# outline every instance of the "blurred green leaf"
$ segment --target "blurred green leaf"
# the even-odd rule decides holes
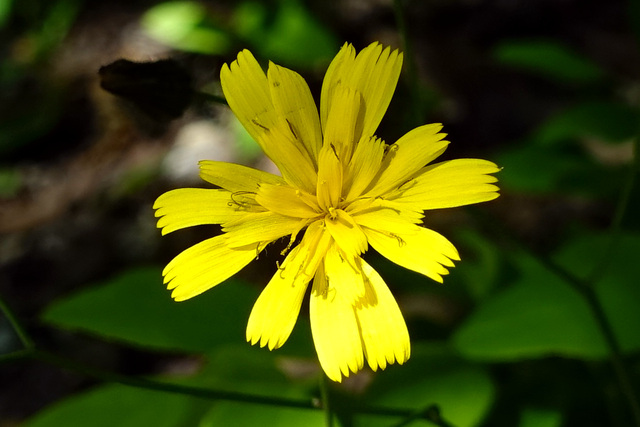
[[[0,198],[9,198],[15,196],[17,192],[21,185],[21,176],[19,172],[15,169],[11,168],[0,168]]]
[[[244,344],[224,346],[207,355],[207,362],[205,368],[195,376],[186,380],[187,384],[227,391],[244,393],[261,396],[286,398],[311,399],[308,388],[303,382],[291,382],[279,367],[283,360],[279,352],[270,352],[260,348]],[[308,426],[316,425],[324,419],[321,411],[305,409],[296,409],[239,402],[217,401],[205,415],[198,425],[202,427],[209,426],[252,426],[264,424],[267,419],[269,426]],[[314,386],[317,382],[319,369],[312,373]],[[308,365],[308,361],[301,360],[300,363]]]
[[[593,83],[603,79],[604,73],[598,66],[588,59],[583,57],[569,48],[555,41],[506,41],[496,47],[494,53],[495,58],[502,63],[518,67],[536,74],[548,77],[563,83]]]
[[[3,114],[0,117],[0,155],[5,155],[19,148],[27,145],[50,132],[59,121],[64,110],[63,106],[65,94],[61,89],[47,87],[27,98],[17,99],[11,99],[10,108],[4,108],[0,109]],[[7,82],[3,86],[8,86],[11,82]],[[37,151],[38,147],[34,145],[33,149]]]
[[[241,158],[247,161],[256,159],[262,155],[262,149],[258,144],[251,136],[240,122],[235,115],[230,115],[229,117],[231,129],[235,137],[236,147]]]
[[[159,4],[149,9],[142,18],[142,26],[151,36],[171,47],[180,50],[205,54],[222,54],[228,52],[231,46],[230,36],[213,24],[204,6],[198,3],[189,1],[173,1]]]
[[[44,56],[50,54],[52,50],[62,43],[67,35],[76,19],[82,5],[80,0],[58,0],[54,2],[48,2],[51,7],[43,23],[37,30],[37,41],[38,45],[37,54]]]
[[[272,352],[265,349],[243,343],[222,346],[207,354],[205,368],[195,376],[186,380],[187,384],[270,397],[308,398],[308,391],[302,382],[293,383],[279,367],[283,360],[287,360],[294,365],[298,362],[302,367],[314,362],[316,370],[312,370],[315,385],[319,370],[315,356],[312,362],[305,359],[288,359],[279,352]]]
[[[521,263],[521,271],[522,277],[511,286],[486,301],[475,310],[453,336],[453,344],[468,359],[491,361],[503,361],[542,357],[553,354],[576,357],[600,358],[606,354],[606,349],[595,322],[586,304],[578,293],[534,261]]]
[[[590,359],[600,359],[607,356],[608,352],[597,325],[589,308],[580,294],[534,260],[524,255],[517,255],[521,276],[515,283],[478,307],[452,337],[454,345],[465,357],[476,360],[503,361],[543,357],[556,354],[571,357]],[[640,268],[635,257],[640,253],[640,236],[625,236],[621,241],[609,273],[595,288],[625,352],[640,350],[640,337],[637,331],[640,327],[640,291],[635,280],[640,274]],[[557,257],[560,263],[580,275],[584,275],[598,262],[606,245],[606,236],[584,236],[572,241],[560,250]]]
[[[90,391],[60,401],[46,408],[30,419],[24,426],[29,427],[84,427],[88,426],[97,427],[139,427],[143,426],[166,427],[176,427],[185,425],[185,418],[188,412],[189,404],[189,397],[179,395],[133,388],[115,384],[96,388]]]
[[[467,427],[479,425],[488,412],[495,396],[493,383],[484,368],[462,361],[447,348],[437,345],[414,344],[412,348],[412,356],[403,367],[392,366],[383,371],[376,373],[373,381],[364,398],[367,404],[379,404],[385,406],[421,410],[433,405],[437,405],[443,418],[457,427]],[[398,418],[376,417],[364,415],[357,416],[361,426],[389,426],[392,421],[399,422]]]
[[[585,158],[573,153],[568,153],[556,147],[537,147],[531,143],[524,143],[503,150],[496,155],[496,163],[503,169],[500,175],[500,186],[516,192],[545,193],[551,193],[560,191],[562,182],[565,177],[590,173],[593,169],[593,165],[587,162]]]
[[[276,10],[269,10],[267,5],[254,1],[243,2],[236,10],[234,18],[234,27],[240,36],[254,45],[261,56],[291,66],[309,67],[324,61],[329,61],[336,53],[338,49],[338,43],[334,35],[308,11],[304,3],[299,0],[278,0]]]
[[[189,351],[206,351],[222,343],[239,343],[244,342],[246,324],[251,307],[257,296],[257,290],[238,280],[231,279],[201,295],[188,301],[177,303],[171,300],[170,294],[162,283],[161,272],[159,268],[143,268],[128,271],[102,284],[88,288],[50,306],[43,315],[44,320],[62,327],[79,330],[129,342],[141,346]]]
[[[601,102],[585,102],[570,108],[554,116],[539,128],[533,138],[537,142],[548,145],[564,141],[568,139],[585,138],[595,138],[607,142],[620,142],[627,141],[635,136],[638,129],[639,113],[632,107],[621,104]]]
[[[596,290],[621,345],[623,351],[628,352],[638,351],[640,347],[640,309],[640,287],[637,282],[640,275],[640,264],[637,259],[640,252],[640,236],[636,233],[627,233],[622,235],[612,253],[611,262],[605,266],[604,274],[597,284]],[[579,277],[587,277],[596,266],[600,266],[600,262],[609,243],[609,235],[603,234],[585,234],[579,236],[558,251],[556,258],[558,262]]]
[[[11,14],[12,0],[0,0],[0,28],[3,28],[7,22]]]
[[[459,263],[452,272],[457,277],[461,277],[469,293],[474,299],[478,300],[487,296],[497,284],[501,268],[500,252],[493,243],[488,240],[478,232],[472,229],[461,229],[456,232],[456,237],[455,241],[460,243],[459,248],[463,262]]]
[[[522,412],[519,427],[560,427],[562,424],[562,414],[556,411],[532,408],[527,408]]]
[[[43,320],[61,327],[91,333],[141,346],[170,350],[178,350],[192,352],[205,352],[222,344],[237,343],[248,346],[245,340],[245,330],[251,308],[258,296],[259,290],[240,280],[232,278],[197,297],[183,302],[174,302],[162,282],[160,268],[149,268],[131,269],[103,283],[92,286],[53,304],[43,313]],[[300,319],[287,343],[279,350],[279,354],[308,355],[312,350],[308,321]]]
[[[201,420],[199,427],[235,426],[242,427],[247,427],[265,425],[272,427],[292,427],[307,426],[311,427],[316,426],[321,427],[325,425],[324,415],[322,411],[307,409],[300,409],[283,407],[262,405],[248,405],[235,402],[220,402],[212,408],[208,414]]]

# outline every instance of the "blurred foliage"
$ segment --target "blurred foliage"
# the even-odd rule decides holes
[[[419,343],[412,347],[411,359],[401,369],[377,373],[371,386],[367,391],[366,399],[370,402],[375,402],[387,407],[406,407],[424,409],[435,401],[447,421],[458,427],[467,427],[479,425],[488,412],[495,398],[495,390],[487,370],[481,366],[472,364],[461,359],[444,346],[433,344],[428,345]],[[393,425],[393,419],[367,416],[360,416],[361,426],[384,426]]]
[[[585,84],[597,82],[604,77],[604,73],[597,65],[556,41],[507,41],[495,47],[495,55],[498,60],[506,64],[565,83],[574,84]]]
[[[170,427],[179,425],[184,422],[190,403],[190,397],[160,392],[145,390],[119,385],[105,385],[69,398],[54,405],[30,420],[26,425],[30,427],[53,427],[57,426],[82,427],[89,425],[100,427],[112,427],[116,425],[124,427],[138,427],[142,425],[150,425],[158,427]]]
[[[455,313],[406,312],[412,338],[412,356],[404,366],[362,375],[328,391],[337,418],[344,427],[402,424],[402,418],[353,412],[366,404],[420,411],[435,406],[453,427],[494,426],[543,427],[602,425],[601,417],[628,426],[622,399],[608,365],[609,352],[592,309],[579,292],[547,267],[545,257],[584,281],[599,277],[593,287],[625,356],[633,364],[631,384],[638,389],[637,358],[640,348],[640,292],[638,286],[640,244],[637,187],[614,247],[606,230],[617,197],[628,182],[632,140],[638,136],[638,108],[633,104],[634,84],[610,69],[612,65],[589,56],[590,50],[559,38],[509,36],[492,43],[486,54],[498,70],[555,94],[550,108],[513,140],[496,141],[486,156],[504,168],[498,176],[504,195],[490,206],[502,227],[515,223],[524,230],[533,223],[537,228],[520,234],[543,248],[543,254],[505,246],[500,233],[487,232],[472,212],[441,215],[454,230],[445,232],[460,250],[463,259],[442,286],[370,255],[401,301],[444,301]],[[110,276],[68,293],[48,305],[40,319],[46,328],[93,338],[153,355],[169,356],[190,366],[186,373],[154,375],[153,380],[248,395],[311,400],[322,396],[317,381],[319,373],[308,322],[303,313],[286,345],[275,353],[249,346],[244,340],[247,319],[262,285],[234,278],[191,300],[175,304],[161,283],[160,255],[151,266],[121,265]],[[321,69],[336,53],[346,30],[320,20],[311,6],[321,4],[299,0],[242,1],[232,2],[171,1],[142,6],[138,23],[148,36],[168,47],[178,57],[228,61],[242,48],[250,48],[260,61],[272,60],[305,73]],[[46,137],[62,122],[72,82],[50,75],[51,64],[86,4],[78,0],[57,0],[52,2],[0,0],[0,28],[7,37],[0,68],[0,155],[7,157],[0,160],[0,200],[31,200],[14,153],[59,152]],[[97,384],[46,407],[26,422],[27,427],[122,426],[244,425],[303,426],[327,425],[322,411],[220,399],[207,400],[113,384]],[[110,203],[135,200],[152,216],[146,193],[159,193],[157,166],[129,170],[106,191]],[[410,88],[429,116],[447,123],[447,88]],[[234,117],[227,124],[242,160],[256,160],[260,149]],[[384,126],[396,126],[411,117],[407,93],[401,94]],[[8,321],[0,320],[0,350],[11,357],[19,342]],[[527,217],[524,206],[564,204],[584,209],[575,219],[559,208],[555,215],[540,209]],[[152,110],[167,97],[168,89],[150,85],[156,97],[135,93]],[[139,90],[148,75],[144,73],[135,80],[117,73],[118,88]],[[629,2],[630,29],[640,35],[640,0]],[[185,99],[165,121],[182,115],[191,98]],[[438,229],[439,214],[426,217],[427,225]],[[191,80],[187,77],[176,92],[191,91]],[[219,89],[215,76],[206,86],[213,93]],[[5,240],[0,249],[8,252],[13,241]],[[438,66],[427,54],[418,60]],[[402,134],[406,129],[391,129],[391,133]],[[426,425],[418,420],[408,425]]]
[[[152,37],[176,49],[191,52],[206,54],[221,54],[228,53],[231,45],[231,40],[229,35],[213,22],[205,7],[199,3],[186,1],[164,2],[149,9],[142,19],[142,25]]]
[[[121,340],[130,344],[158,349],[191,352],[205,352],[225,343],[244,343],[244,330],[253,302],[259,297],[257,289],[233,278],[201,296],[181,303],[173,302],[162,287],[158,287],[158,279],[161,275],[161,270],[156,268],[145,268],[126,272],[105,283],[88,288],[83,292],[55,303],[43,313],[43,319],[62,327],[98,334],[108,338]],[[304,343],[297,344],[295,334],[284,349],[293,349],[299,346],[304,347]],[[118,316],[113,316],[113,308],[118,305]]]

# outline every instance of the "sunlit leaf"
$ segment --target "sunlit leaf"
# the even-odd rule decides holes
[[[178,303],[172,301],[162,282],[160,268],[146,268],[126,272],[102,284],[90,287],[50,306],[43,315],[44,320],[59,326],[92,333],[142,346],[190,351],[205,351],[223,343],[233,342],[238,343],[244,342],[245,335],[244,331],[251,307],[258,294],[257,290],[240,281],[232,279],[194,299]]]
[[[209,18],[205,7],[200,3],[188,1],[172,1],[155,5],[146,12],[142,19],[142,26],[151,36],[171,47],[181,50],[198,53],[211,54],[220,54],[225,53],[230,49],[231,43],[229,36],[222,30],[215,27]]]
[[[503,361],[542,357],[554,355],[588,359],[602,359],[609,353],[592,312],[582,296],[575,290],[534,260],[521,254],[518,258],[521,277],[509,287],[487,300],[476,309],[454,335],[453,343],[464,356],[474,360]],[[625,236],[621,240],[608,272],[597,285],[596,289],[623,349],[627,352],[640,350],[640,337],[637,331],[640,326],[640,314],[637,309],[640,304],[640,292],[634,278],[639,277],[640,268],[635,257],[640,253],[640,236]],[[600,236],[579,237],[557,252],[559,262],[583,277],[597,264],[606,247],[607,238]]]
[[[274,427],[290,427],[307,426],[312,427],[316,426],[321,427],[326,425],[322,411],[314,410],[262,405],[248,405],[235,402],[221,402],[212,408],[210,412],[201,420],[200,427],[234,426],[253,426],[266,425]]]
[[[189,397],[173,394],[133,388],[120,385],[107,385],[92,390],[60,401],[48,407],[26,422],[25,427],[84,427],[88,426],[97,427],[138,427],[143,426],[166,427],[174,427],[185,424],[189,406]]]
[[[494,399],[494,387],[490,378],[484,368],[461,361],[455,354],[440,346],[414,344],[412,348],[412,356],[403,367],[392,366],[381,372],[376,373],[372,384],[365,397],[367,404],[377,404],[391,407],[423,410],[433,405],[437,406],[443,418],[456,427],[467,427],[479,425],[487,413]],[[392,421],[398,423],[401,419],[360,415],[357,418],[359,426],[384,426],[393,425]]]
[[[141,268],[127,271],[101,284],[89,287],[67,298],[55,302],[43,314],[43,320],[61,327],[90,333],[127,342],[134,345],[160,349],[204,352],[223,344],[238,343],[245,345],[245,330],[250,311],[259,293],[259,289],[233,278],[195,298],[182,302],[174,302],[162,283],[161,272],[159,268]],[[280,354],[308,355],[312,348],[308,321],[300,319],[287,343],[279,350]]]
[[[497,46],[494,53],[495,57],[500,61],[506,64],[518,67],[533,73],[545,76],[564,83],[591,83],[602,79],[604,75],[603,71],[591,61],[556,41],[507,41]]]

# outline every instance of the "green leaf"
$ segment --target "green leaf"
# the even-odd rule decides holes
[[[640,287],[637,280],[640,275],[640,263],[638,263],[638,254],[640,254],[640,236],[636,233],[627,233],[621,236],[611,253],[610,263],[602,265],[601,261],[609,247],[610,236],[604,233],[580,235],[560,250],[556,257],[559,263],[578,276],[585,278],[590,274],[594,268],[603,269],[601,278],[596,285],[596,291],[603,305],[608,318],[612,325],[623,351],[631,352],[640,350],[640,309]]]
[[[204,6],[199,3],[188,1],[173,1],[159,4],[149,9],[142,18],[142,26],[152,37],[169,46],[179,50],[205,54],[222,54],[228,52],[231,46],[230,37],[223,31],[215,26],[211,21]]]
[[[271,11],[263,3],[252,1],[243,2],[237,9],[234,18],[234,25],[240,36],[250,41],[256,48],[260,56],[291,66],[306,67],[329,61],[336,54],[339,45],[335,37],[314,15],[309,12],[304,3],[299,0],[279,0],[277,8]]]
[[[97,427],[138,427],[143,426],[166,427],[176,427],[185,425],[189,407],[189,397],[166,393],[133,388],[120,385],[106,385],[66,399],[49,406],[30,419],[24,426],[29,427],[84,427],[88,426]]]
[[[522,255],[520,269],[521,277],[511,286],[487,300],[472,313],[453,336],[453,343],[460,353],[469,359],[488,361],[505,361],[548,356],[552,354],[577,357],[599,358],[606,355],[605,345],[587,305],[576,291],[536,262]]]
[[[412,356],[404,366],[390,366],[384,371],[376,373],[372,385],[367,391],[364,400],[368,405],[378,404],[391,407],[421,410],[435,404],[445,420],[458,427],[467,427],[479,425],[488,412],[495,396],[495,391],[491,379],[483,367],[462,361],[446,348],[438,345],[414,344],[412,348]],[[398,422],[399,418],[377,417],[360,414],[357,418],[362,426],[387,426]]]
[[[594,138],[607,142],[620,142],[627,141],[634,137],[638,129],[638,120],[640,116],[634,108],[621,104],[601,102],[585,102],[572,107],[554,116],[539,128],[533,138],[537,142],[548,145],[571,139]]]
[[[174,302],[162,282],[160,268],[149,267],[127,271],[103,283],[85,289],[76,294],[52,304],[43,314],[43,320],[61,327],[90,333],[140,346],[166,350],[177,350],[191,352],[205,352],[224,344],[240,344],[248,346],[245,341],[245,330],[251,309],[259,293],[259,289],[237,279],[233,278],[194,298],[183,302]],[[288,341],[278,352],[282,355],[306,355],[314,354],[307,319],[299,319],[297,325]]]
[[[583,57],[569,48],[555,41],[506,41],[495,48],[494,55],[498,61],[547,77],[560,82],[573,84],[580,83],[593,83],[603,79],[604,73],[598,66],[588,59]]]
[[[499,176],[501,187],[518,192],[537,193],[541,194],[559,192],[564,179],[568,176],[584,175],[593,171],[593,165],[586,162],[584,158],[574,154],[563,152],[556,147],[537,147],[529,142],[506,149],[497,154],[496,162],[503,169]]]
[[[13,168],[8,168],[0,167],[0,199],[4,198],[8,198],[16,196],[22,184],[22,177],[20,173],[17,169]]]
[[[478,307],[453,336],[453,343],[461,354],[470,359],[488,361],[505,361],[543,357],[555,355],[587,359],[602,359],[608,355],[608,350],[588,305],[578,292],[527,255],[517,255],[521,276],[517,281]],[[636,256],[640,251],[640,237],[634,234],[622,237],[607,275],[597,283],[596,290],[624,351],[629,352],[640,350],[640,336],[636,333],[640,327],[640,291],[635,280],[640,274]],[[579,276],[585,276],[598,261],[607,245],[607,239],[604,235],[579,237],[558,251],[558,262]]]
[[[128,271],[102,284],[85,289],[77,294],[55,303],[43,313],[43,320],[62,327],[92,333],[138,345],[162,349],[192,351],[205,351],[224,343],[243,343],[245,338],[245,328],[251,307],[259,291],[238,280],[231,279],[193,299],[178,303],[171,300],[170,294],[162,283],[161,272],[159,268],[144,268]]]
[[[461,229],[456,232],[455,240],[464,262],[457,264],[455,269],[451,272],[453,277],[460,277],[472,297],[477,300],[485,298],[495,287],[498,282],[498,277],[501,271],[501,260],[500,252],[493,243],[488,240],[478,232],[472,229]]]
[[[201,421],[199,427],[236,426],[254,426],[267,425],[271,427],[292,427],[307,426],[311,427],[316,426],[320,427],[325,426],[324,415],[322,411],[310,409],[302,409],[261,405],[248,405],[235,402],[221,402],[210,410]]]
[[[309,360],[289,359],[282,358],[279,352],[273,352],[244,344],[220,347],[208,355],[205,369],[193,378],[186,380],[187,384],[227,391],[243,393],[258,396],[299,399],[311,399],[309,388],[303,381],[292,382],[280,368],[283,364],[298,364],[305,369],[309,364]],[[211,426],[251,426],[264,424],[267,419],[269,426],[304,426],[323,425],[323,415],[321,411],[308,409],[299,409],[229,401],[217,401],[205,415],[198,425],[202,427]],[[313,385],[317,385],[317,379],[319,372],[319,366],[316,371],[311,371]]]
[[[288,359],[282,356],[280,352],[243,344],[222,346],[206,355],[206,367],[194,377],[186,380],[186,384],[269,397],[309,398],[308,390],[302,382],[293,383],[284,373],[281,366],[285,360],[293,364],[297,363],[303,366],[307,366],[311,363],[318,367],[315,357],[312,362],[306,359]],[[319,368],[315,371],[311,370],[315,385]]]

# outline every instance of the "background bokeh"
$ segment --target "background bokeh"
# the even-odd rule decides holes
[[[299,399],[321,398],[322,388],[305,308],[287,345],[273,353],[244,343],[244,330],[253,302],[274,271],[280,249],[274,248],[229,281],[188,302],[173,303],[161,282],[161,267],[180,251],[218,231],[215,227],[197,227],[160,238],[151,207],[156,197],[169,189],[205,185],[198,178],[197,160],[213,158],[271,170],[273,166],[220,102],[219,68],[246,47],[266,66],[270,60],[303,74],[317,99],[325,69],[344,41],[360,49],[376,40],[405,52],[404,72],[378,135],[389,143],[421,123],[441,122],[452,143],[443,158],[480,157],[499,163],[501,198],[479,206],[426,212],[425,224],[447,236],[460,250],[462,260],[441,285],[391,264],[371,251],[365,256],[380,271],[399,301],[412,337],[411,361],[375,374],[367,370],[325,390],[339,426],[434,425],[358,412],[364,406],[421,410],[435,406],[451,426],[636,426],[628,400],[640,386],[640,199],[632,181],[639,170],[633,148],[638,132],[638,99],[640,95],[640,5],[639,1],[573,0],[381,0],[163,1],[0,0],[0,337],[0,426],[300,426],[329,425],[323,411],[229,400],[214,400],[123,385],[112,380],[141,377],[244,395]],[[12,325],[11,312],[41,352],[26,349]],[[601,330],[607,323],[619,348],[613,352]]]

